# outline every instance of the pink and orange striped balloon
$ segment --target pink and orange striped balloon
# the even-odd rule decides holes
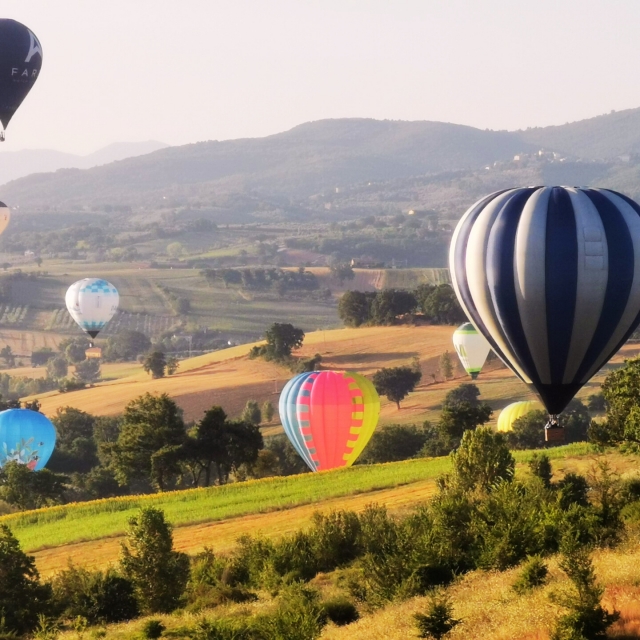
[[[280,396],[279,412],[285,432],[298,452],[312,470],[317,471],[352,465],[364,449],[377,425],[380,408],[379,397],[371,381],[359,374],[349,372],[319,371],[300,374],[286,384]]]

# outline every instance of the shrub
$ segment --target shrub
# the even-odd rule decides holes
[[[330,621],[339,626],[351,624],[359,619],[359,614],[357,609],[353,603],[344,596],[341,596],[325,601],[322,606],[325,614]]]
[[[453,618],[452,604],[446,596],[434,596],[430,600],[426,614],[416,613],[414,616],[415,623],[418,629],[420,638],[433,638],[437,640],[441,638],[462,621]]]
[[[552,634],[552,640],[604,640],[607,636],[607,630],[619,617],[619,612],[608,613],[602,606],[600,602],[604,589],[597,584],[592,562],[587,549],[578,546],[574,540],[569,540],[563,550],[563,558],[560,563],[561,569],[566,573],[573,585],[574,589],[572,593],[561,595],[556,594],[555,599],[559,604],[568,609],[568,613],[560,617]]]
[[[537,587],[542,586],[546,582],[548,574],[548,568],[540,556],[537,555],[533,556],[529,556],[524,564],[520,573],[513,585],[513,588],[516,593],[522,594]]]
[[[162,511],[154,508],[142,508],[138,517],[130,518],[127,539],[128,544],[123,543],[120,562],[124,575],[134,584],[137,596],[144,610],[151,612],[169,612],[176,608],[185,589],[189,574],[189,560],[188,555],[173,551],[172,527],[166,522]]]
[[[568,472],[562,480],[557,483],[556,486],[558,493],[558,502],[561,508],[565,510],[574,504],[585,507],[589,504],[587,496],[589,487],[586,478],[576,473]]]
[[[314,640],[320,637],[323,628],[327,621],[325,616],[316,591],[295,583],[284,590],[279,595],[277,608],[273,613],[256,616],[251,625],[260,640]]]
[[[154,619],[148,619],[144,624],[142,628],[142,635],[145,639],[150,640],[156,640],[161,637],[166,628],[164,624],[160,620]]]
[[[532,475],[540,479],[546,488],[550,488],[552,476],[552,469],[549,457],[545,454],[534,454],[528,464],[530,470]]]
[[[110,568],[104,573],[100,571],[93,572],[70,565],[69,568],[57,574],[52,583],[54,605],[63,617],[70,619],[82,617],[91,625],[113,623],[133,619],[139,615],[139,608],[134,592],[133,584]]]
[[[317,571],[331,571],[350,562],[360,555],[362,551],[362,526],[356,513],[348,511],[338,511],[327,514],[313,513],[313,526],[309,534],[312,540],[313,552],[317,560]]]

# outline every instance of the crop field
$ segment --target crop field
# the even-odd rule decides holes
[[[209,545],[218,551],[231,549],[238,536],[247,533],[276,537],[299,528],[309,522],[314,512],[347,509],[360,510],[372,502],[384,504],[391,510],[402,510],[430,498],[435,491],[435,478],[450,469],[449,457],[367,466],[359,466],[316,474],[269,478],[217,487],[143,496],[124,497],[55,507],[1,517],[0,523],[9,525],[26,550],[34,552],[40,569],[46,573],[64,568],[69,558],[90,566],[100,566],[116,559],[119,551],[119,538],[123,535],[128,518],[142,506],[153,506],[164,510],[169,520],[176,526],[175,535],[176,548],[194,554]],[[591,448],[584,443],[547,450],[556,471],[582,470],[590,464]],[[622,473],[628,473],[629,464],[637,465],[637,458],[609,455],[611,466]],[[520,464],[529,459],[534,452],[516,452],[516,458]]]
[[[423,268],[421,269],[389,269],[384,271],[384,276],[382,284],[382,288],[414,289],[421,284],[430,284],[434,285],[443,284],[447,284],[451,282],[448,268]]]

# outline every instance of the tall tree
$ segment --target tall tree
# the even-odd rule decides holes
[[[189,575],[189,559],[187,555],[173,550],[172,526],[165,520],[163,511],[153,508],[142,508],[138,516],[130,518],[126,542],[122,543],[120,565],[123,573],[134,585],[136,593],[144,611],[149,613],[170,612],[176,608],[185,589]]]
[[[386,396],[389,401],[396,403],[398,411],[400,408],[400,403],[409,393],[413,391],[421,379],[422,373],[408,366],[401,366],[403,367],[384,368],[376,372],[372,379],[374,385],[379,394]]]
[[[186,437],[185,429],[179,408],[167,394],[153,395],[148,393],[132,401],[126,406],[117,442],[111,447],[112,463],[118,481],[122,484],[127,484],[133,479],[144,479],[161,490],[165,489],[170,479],[163,473],[154,473],[152,457],[163,448],[182,445]]]
[[[0,619],[7,631],[22,635],[32,632],[36,626],[39,616],[46,611],[51,594],[51,587],[40,583],[39,574],[35,564],[35,557],[26,555],[21,549],[18,541],[6,525],[0,525]]]
[[[161,351],[156,350],[149,354],[144,361],[143,365],[144,371],[151,374],[152,378],[156,379],[164,377],[167,365],[165,354]]]

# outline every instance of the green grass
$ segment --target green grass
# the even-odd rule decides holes
[[[215,521],[251,514],[269,512],[346,496],[433,479],[450,469],[450,458],[444,458],[420,459],[370,466],[358,466],[321,473],[284,477],[277,477],[222,486],[142,496],[132,496],[54,507],[0,517],[0,524],[8,525],[20,541],[24,549],[29,551],[89,540],[95,540],[124,533],[128,519],[145,505],[163,509],[169,521],[178,526]],[[582,443],[552,449],[546,452],[552,458],[585,455],[591,451],[589,445]],[[534,451],[515,453],[516,460],[523,462],[529,459]]]
[[[411,268],[409,269],[389,269],[385,271],[383,282],[383,287],[388,288],[412,289],[421,284],[431,284],[435,285],[451,282],[448,268]]]

